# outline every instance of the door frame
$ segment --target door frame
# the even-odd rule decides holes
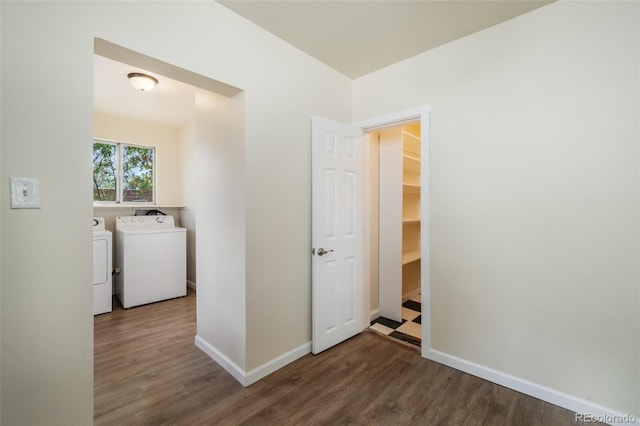
[[[421,356],[427,359],[431,348],[431,318],[430,275],[429,212],[429,150],[430,116],[431,108],[429,104],[418,107],[368,119],[354,123],[353,126],[361,129],[363,133],[363,176],[370,176],[371,147],[369,133],[375,131],[390,127],[395,127],[412,122],[420,121],[421,127],[421,164],[420,176],[421,186],[420,212],[421,220],[421,286],[422,310],[421,314],[423,318],[421,330],[422,337]],[[370,321],[370,277],[371,258],[369,249],[370,240],[368,231],[371,225],[371,213],[369,208],[364,208],[370,205],[371,195],[371,189],[368,179],[363,182],[363,226],[364,231],[363,252],[363,329],[368,328]]]

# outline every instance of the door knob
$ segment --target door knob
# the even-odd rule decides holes
[[[323,255],[334,251],[333,249],[329,250],[325,250],[324,248],[319,248],[317,253],[318,253],[319,256],[323,256]]]

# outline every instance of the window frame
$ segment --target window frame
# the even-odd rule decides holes
[[[116,186],[116,201],[107,201],[93,200],[94,205],[113,205],[140,206],[156,206],[157,194],[157,177],[156,173],[157,153],[157,148],[153,146],[132,143],[101,138],[92,138],[92,153],[93,151],[93,145],[97,143],[112,145],[116,146],[116,171],[117,175],[115,180]],[[152,149],[152,177],[153,181],[152,188],[152,201],[143,201],[137,202],[133,201],[123,202],[123,166],[124,146],[129,146],[137,148],[148,149]]]

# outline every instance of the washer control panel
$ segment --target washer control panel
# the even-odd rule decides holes
[[[120,216],[116,218],[116,229],[158,229],[175,228],[175,222],[173,216],[168,215],[166,216]]]

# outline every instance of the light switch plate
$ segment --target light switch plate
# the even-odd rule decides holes
[[[40,208],[39,187],[38,178],[11,177],[11,209],[21,209],[25,208],[32,209]]]

